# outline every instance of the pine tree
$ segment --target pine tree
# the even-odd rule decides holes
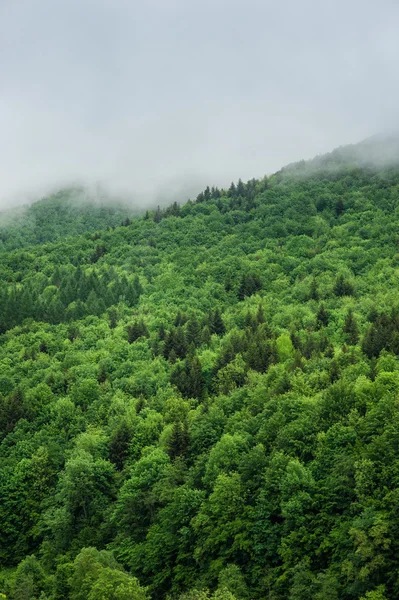
[[[335,212],[337,217],[340,217],[343,213],[345,209],[344,204],[342,198],[339,198],[336,203],[335,206]]]
[[[193,343],[196,347],[200,341],[201,332],[200,325],[195,315],[188,320],[186,328],[186,337],[188,344]]]
[[[256,274],[245,274],[242,278],[240,284],[238,295],[239,299],[242,300],[247,296],[251,296],[262,289],[262,283],[259,276]]]
[[[172,461],[178,457],[185,454],[187,452],[189,439],[188,436],[188,428],[186,422],[175,421],[172,429],[171,436],[169,441],[167,450],[170,457]]]
[[[163,354],[166,359],[168,359],[172,350],[173,350],[174,346],[174,330],[172,329],[167,333],[165,337],[165,341],[163,350]]]
[[[67,335],[68,339],[72,342],[79,336],[79,331],[78,327],[74,324],[70,324],[68,328]]]
[[[235,198],[237,194],[236,187],[234,183],[235,182],[232,182],[229,189],[228,188],[227,196],[230,198]]]
[[[349,345],[354,345],[358,342],[359,338],[359,328],[355,317],[353,313],[352,309],[349,309],[345,319],[345,322],[343,330],[346,335]]]
[[[379,316],[379,315],[378,311],[375,305],[374,304],[371,308],[369,313],[367,317],[368,321],[372,323],[376,322]]]
[[[175,329],[173,341],[173,348],[178,358],[184,358],[187,352],[188,347],[183,328],[180,326]]]
[[[340,297],[346,296],[350,296],[354,295],[354,290],[353,286],[349,281],[345,280],[344,276],[341,273],[337,278],[337,279],[333,288],[334,294]]]
[[[163,217],[162,212],[159,205],[158,205],[154,215],[153,217],[153,221],[156,223],[158,223],[161,221]]]
[[[115,307],[111,307],[108,311],[109,325],[111,329],[112,329],[116,328],[118,321],[118,315],[117,311]]]
[[[252,314],[252,313],[248,311],[245,316],[244,321],[244,327],[252,330],[256,329],[257,325],[257,323],[256,319]]]
[[[201,343],[205,345],[209,345],[211,340],[211,333],[210,329],[208,325],[207,325],[202,329],[201,338]]]
[[[160,341],[166,340],[165,339],[166,335],[166,331],[163,323],[161,323],[161,324],[158,331],[158,337]]]
[[[184,325],[187,321],[187,317],[186,314],[182,313],[180,312],[182,311],[178,311],[174,322],[174,326],[176,327]]]
[[[245,197],[245,186],[241,179],[241,177],[238,181],[236,188],[236,192],[237,196]]]
[[[149,337],[148,329],[145,324],[142,319],[133,323],[133,325],[127,327],[128,338],[128,342],[131,344],[141,337]]]
[[[214,312],[210,313],[209,320],[209,328],[211,333],[215,333],[217,335],[223,335],[225,332],[225,326],[222,317],[220,313],[219,308],[216,308]]]
[[[324,304],[321,304],[318,311],[316,318],[316,324],[318,329],[319,329],[328,325],[329,318],[329,314],[325,308]]]
[[[259,304],[256,316],[256,320],[258,324],[263,324],[265,321],[264,313],[263,308],[261,304]]]
[[[105,246],[102,244],[98,245],[97,245],[91,257],[91,263],[95,263],[106,254],[107,251]]]
[[[213,186],[211,189],[211,198],[216,200],[220,198],[221,194],[220,190],[216,187]]]
[[[317,282],[315,278],[312,278],[312,280],[310,286],[308,297],[309,300],[316,300],[316,302],[319,298],[319,294],[318,289]]]
[[[125,462],[128,456],[130,443],[132,438],[132,432],[127,423],[123,422],[113,434],[110,442],[109,453],[110,461],[115,465],[118,470],[122,470]]]
[[[171,364],[174,364],[176,362],[177,358],[177,356],[175,350],[172,348],[168,355],[168,359]]]
[[[107,380],[108,376],[108,371],[106,363],[102,362],[101,362],[99,366],[97,378],[98,383],[103,383]]]
[[[189,397],[200,399],[203,397],[204,389],[204,381],[202,371],[201,364],[198,357],[194,356],[189,365],[189,393]]]

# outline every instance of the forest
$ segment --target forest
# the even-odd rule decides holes
[[[300,162],[262,179],[233,182],[229,188],[207,187],[194,199],[148,210],[140,215],[127,206],[75,205],[67,190],[40,201],[11,219],[0,221],[0,598],[15,600],[395,600],[399,590],[399,164],[364,164],[345,148],[310,163]]]

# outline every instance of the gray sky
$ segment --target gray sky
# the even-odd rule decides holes
[[[285,164],[331,150],[338,145],[355,142],[384,129],[398,128],[399,106],[399,3],[395,0],[262,0],[0,0],[0,206],[75,182],[98,183],[117,193],[125,192],[142,201],[174,197],[181,201],[207,184],[223,186],[234,180],[261,176],[274,171]]]

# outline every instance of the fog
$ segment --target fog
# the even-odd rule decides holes
[[[356,142],[376,133],[398,128],[399,107],[399,35],[399,4],[394,0],[324,0],[283,0],[272,2],[265,0],[71,0],[62,3],[52,0],[1,0],[0,5],[0,209],[65,186],[85,185],[118,194],[142,205],[156,201],[185,200],[206,185],[226,186],[233,180],[260,177],[294,161],[327,152],[340,145]]]

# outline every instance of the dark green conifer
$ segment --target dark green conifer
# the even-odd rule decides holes
[[[317,329],[319,329],[328,325],[329,318],[329,314],[325,307],[323,303],[320,306],[316,316],[316,323]]]
[[[352,309],[349,309],[345,319],[345,322],[343,330],[350,345],[354,345],[358,342],[359,338],[359,328],[355,317],[353,313]]]

